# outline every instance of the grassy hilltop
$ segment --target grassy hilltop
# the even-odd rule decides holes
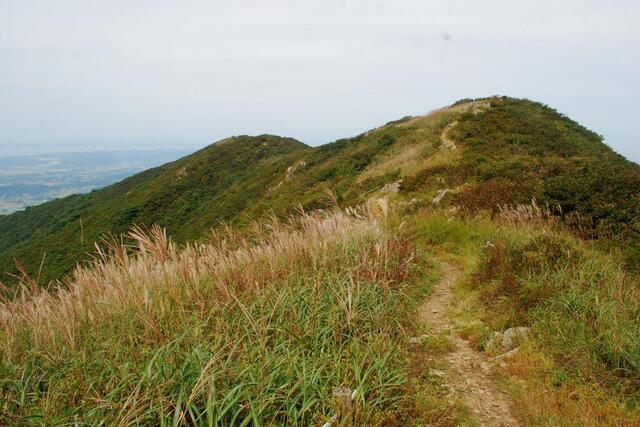
[[[403,118],[354,137],[318,147],[271,135],[231,137],[179,160],[85,195],[72,196],[0,218],[0,267],[21,279],[19,284],[9,276],[0,304],[0,419],[0,424],[235,425],[323,425],[338,411],[333,389],[346,386],[353,394],[353,425],[457,425],[475,422],[464,395],[446,387],[447,355],[456,350],[449,337],[430,330],[420,319],[418,308],[448,266],[454,265],[462,271],[448,315],[456,332],[488,360],[494,360],[493,379],[512,401],[515,415],[524,425],[633,425],[640,417],[640,280],[638,276],[640,219],[640,168],[612,151],[599,136],[541,103],[503,97],[462,101],[424,116]],[[510,358],[492,359],[491,333],[518,326],[530,327],[530,336]]]

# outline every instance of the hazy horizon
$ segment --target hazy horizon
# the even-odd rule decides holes
[[[293,137],[312,146],[351,136],[403,116],[423,114],[462,98],[501,95],[523,97],[546,103],[604,137],[606,144],[635,162],[640,162],[640,130],[634,124],[638,111],[640,60],[640,4],[632,1],[500,2],[432,2],[328,1],[321,4],[289,0],[266,2],[120,2],[96,3],[68,0],[59,2],[0,0],[0,152],[0,156],[57,152],[136,149],[196,149],[232,135],[268,133]]]
[[[181,145],[177,147],[149,145],[131,146],[131,144],[125,144],[112,144],[104,146],[93,147],[81,144],[61,144],[53,146],[36,144],[30,145],[22,145],[17,147],[13,147],[0,145],[0,159],[11,157],[27,157],[43,155],[66,154],[74,154],[104,152],[112,153],[133,152],[139,151],[144,152],[154,152],[163,151],[181,153],[185,152],[189,153],[197,150],[203,147],[192,145]]]

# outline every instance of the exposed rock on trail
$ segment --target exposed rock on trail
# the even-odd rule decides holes
[[[456,266],[446,264],[441,278],[430,297],[419,309],[419,319],[429,326],[432,334],[448,333],[455,346],[453,351],[443,356],[448,365],[448,369],[433,374],[442,379],[452,394],[458,395],[471,411],[479,424],[485,426],[517,426],[522,424],[512,415],[510,398],[499,390],[491,377],[492,364],[490,359],[484,355],[472,349],[468,342],[458,337],[452,329],[446,313],[452,299],[452,293],[451,288],[461,273]]]
[[[477,102],[473,101],[449,107],[445,110],[452,112],[467,113],[471,113],[475,115],[482,113],[491,107],[491,102]],[[451,150],[456,150],[457,148],[455,141],[447,135],[452,129],[458,125],[458,120],[455,120],[445,126],[442,132],[440,138],[445,147]]]

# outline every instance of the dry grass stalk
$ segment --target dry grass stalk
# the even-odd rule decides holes
[[[529,204],[506,205],[498,205],[498,211],[497,218],[508,225],[526,224],[541,225],[554,225],[558,223],[562,212],[560,208],[552,208],[548,205],[540,206],[534,198]]]

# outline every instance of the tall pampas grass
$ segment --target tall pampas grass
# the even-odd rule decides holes
[[[298,425],[321,424],[334,413],[331,389],[343,385],[357,391],[355,420],[363,425],[402,398],[404,378],[400,344],[404,342],[398,320],[406,307],[402,285],[408,281],[415,258],[413,249],[404,239],[389,231],[377,214],[365,208],[329,211],[300,212],[285,221],[273,216],[253,223],[243,234],[226,224],[212,231],[205,242],[177,246],[161,227],[135,227],[124,237],[105,236],[89,264],[78,266],[68,279],[45,291],[25,273],[17,293],[6,293],[0,302],[0,420],[18,424],[35,412],[45,424],[70,423],[124,425],[195,424],[222,425]]]
[[[504,223],[511,225],[525,224],[540,225],[557,225],[562,215],[562,211],[559,207],[553,208],[548,205],[540,206],[534,197],[529,204],[505,205],[498,205],[498,209],[497,218]]]
[[[25,271],[16,298],[4,298],[0,303],[0,329],[4,336],[0,343],[6,354],[13,354],[13,337],[26,327],[33,334],[35,347],[73,344],[78,325],[90,328],[125,309],[143,313],[154,310],[174,309],[178,318],[194,308],[229,303],[239,292],[255,292],[265,284],[276,282],[295,270],[332,268],[340,252],[349,250],[342,242],[377,241],[363,250],[358,274],[372,280],[381,279],[386,286],[407,273],[411,258],[407,258],[401,273],[386,270],[389,250],[399,249],[393,241],[378,243],[384,234],[376,218],[367,211],[351,209],[345,211],[301,213],[285,222],[273,217],[252,223],[250,235],[242,235],[229,226],[211,231],[209,242],[179,248],[159,225],[149,228],[135,227],[127,234],[136,244],[126,245],[123,239],[110,236],[104,239],[101,246],[96,244],[96,253],[89,265],[77,267],[70,278],[48,290],[39,288]]]

